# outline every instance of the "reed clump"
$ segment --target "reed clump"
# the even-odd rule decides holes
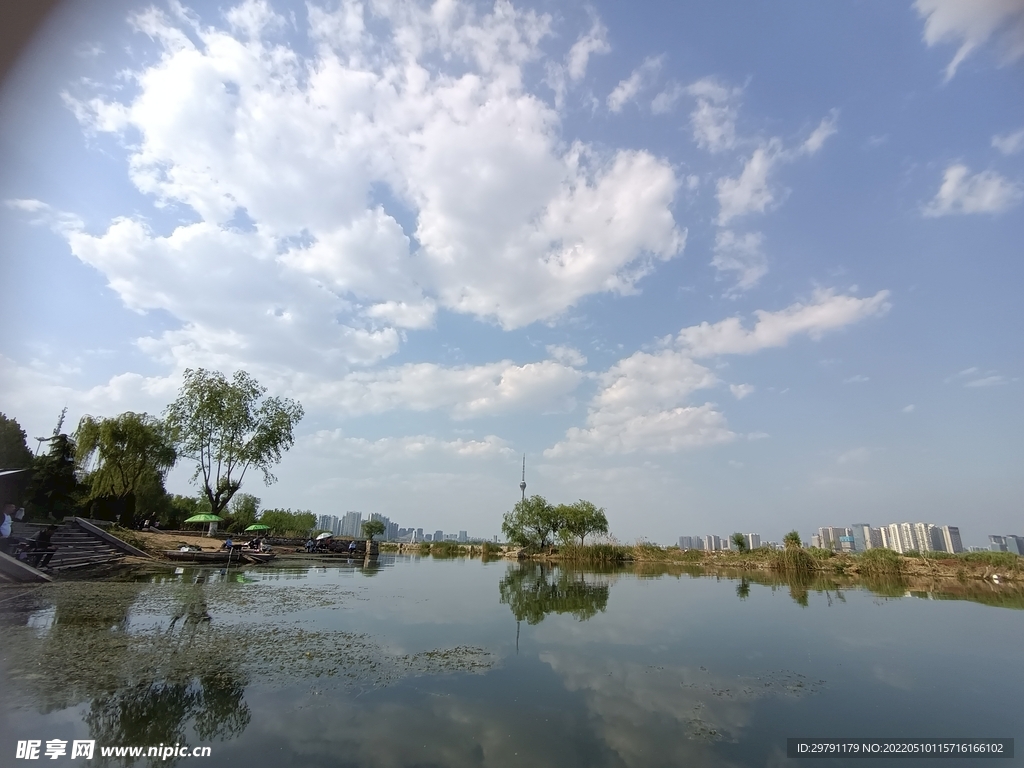
[[[857,563],[860,573],[878,576],[882,575],[899,576],[903,574],[904,568],[901,556],[892,550],[881,548],[876,548],[857,555]]]
[[[773,571],[787,573],[808,574],[820,569],[820,559],[811,554],[808,550],[801,547],[788,547],[784,549],[772,552],[770,566]]]
[[[597,543],[581,546],[577,544],[563,544],[559,550],[559,559],[577,564],[599,564],[624,562],[634,559],[628,548],[621,545],[610,543]]]

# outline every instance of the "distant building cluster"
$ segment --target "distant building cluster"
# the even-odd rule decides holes
[[[678,546],[682,550],[722,551],[736,548],[729,536],[720,537],[716,535],[709,535],[705,536],[680,536],[678,540]],[[763,544],[760,535],[755,533],[743,534],[748,549],[756,549],[763,546],[768,546],[775,549],[778,545],[773,542]]]
[[[992,551],[1001,552],[1010,552],[1019,555],[1024,555],[1024,537],[1013,535],[1005,535],[1003,536],[993,535],[988,536],[990,544],[988,548]]]
[[[400,527],[398,523],[392,522],[389,517],[376,513],[371,513],[365,521],[361,512],[349,511],[340,517],[333,515],[319,515],[317,525],[320,530],[328,531],[336,536],[358,538],[362,536],[362,524],[370,520],[380,521],[385,529],[382,539],[389,542],[417,543],[422,542],[452,541],[463,543],[470,541],[466,530],[455,533],[444,533],[441,529],[431,533],[424,533],[424,528],[410,528]]]
[[[903,522],[874,527],[866,523],[860,523],[847,527],[823,527],[818,529],[818,533],[811,536],[810,546],[842,552],[861,552],[876,548],[890,549],[899,553],[918,552],[937,552],[958,553],[964,551],[958,527],[945,525],[941,526],[922,522]]]

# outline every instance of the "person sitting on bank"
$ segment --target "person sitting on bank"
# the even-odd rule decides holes
[[[232,549],[234,545],[232,538],[228,536],[223,543],[221,549]]]
[[[12,526],[15,507],[14,503],[6,503],[0,511],[0,551],[10,555],[13,548],[18,542],[16,538],[12,536]]]
[[[349,542],[348,549],[350,554],[355,552],[356,550],[356,543],[354,539]]]
[[[29,561],[29,565],[38,569],[47,567],[54,554],[57,550],[51,543],[52,537],[59,527],[52,524],[46,528],[42,530],[30,541],[31,549],[28,557]]]
[[[311,537],[306,540],[305,547],[307,553],[312,553],[314,549],[315,545]]]

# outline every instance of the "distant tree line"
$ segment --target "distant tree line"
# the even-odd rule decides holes
[[[608,523],[604,509],[596,507],[592,502],[581,500],[574,503],[553,505],[541,496],[535,495],[518,502],[512,510],[504,515],[502,530],[507,542],[517,546],[534,549],[543,549],[558,541],[583,546],[587,536],[608,533]]]
[[[271,471],[294,442],[293,429],[303,416],[301,404],[286,398],[266,397],[266,388],[242,370],[229,379],[219,372],[188,368],[177,396],[160,418],[144,413],[126,412],[110,418],[84,416],[73,431],[64,431],[65,407],[51,436],[37,439],[40,449],[37,455],[28,447],[28,437],[16,419],[0,413],[0,469],[29,469],[27,481],[10,480],[1,490],[5,501],[24,502],[29,518],[60,518],[73,515],[112,520],[131,528],[140,520],[158,521],[163,528],[176,528],[194,514],[209,513],[223,517],[228,531],[241,531],[258,520],[281,535],[301,531],[302,536],[316,524],[312,512],[271,509],[261,511],[258,497],[239,492],[248,470],[260,471],[266,484],[276,481]],[[194,464],[192,479],[200,489],[195,497],[167,493],[164,483],[169,470],[183,459]]]

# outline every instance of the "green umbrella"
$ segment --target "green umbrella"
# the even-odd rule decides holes
[[[245,530],[245,532],[265,530],[270,530],[269,526],[262,524],[254,524],[249,526]]]
[[[223,522],[223,518],[216,515],[203,513],[205,514],[201,514],[195,515],[185,520],[184,523],[200,523],[219,522]]]

